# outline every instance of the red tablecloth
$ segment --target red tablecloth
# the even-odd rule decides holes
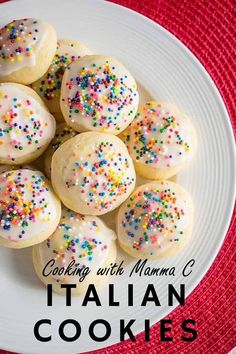
[[[157,324],[152,327],[150,343],[145,342],[142,334],[138,335],[136,343],[127,341],[93,353],[106,354],[135,353],[164,354],[180,353],[193,354],[226,354],[236,346],[235,319],[236,320],[235,302],[236,276],[235,278],[236,254],[236,208],[223,246],[206,276],[188,298],[184,307],[179,307],[166,317],[173,320],[173,328],[174,342],[163,343],[159,339],[159,325]],[[202,63],[213,79],[223,98],[230,116],[235,133],[236,130],[236,0],[114,0],[112,1],[144,14],[160,24],[171,32],[183,42],[195,55]],[[181,333],[179,324],[186,318],[192,318],[196,320],[199,335],[197,340],[191,343],[184,342],[180,339]],[[0,354],[7,353],[0,350]]]

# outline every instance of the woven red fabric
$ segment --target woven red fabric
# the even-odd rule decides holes
[[[223,245],[213,264],[205,277],[188,298],[184,307],[179,307],[166,317],[172,319],[174,324],[172,332],[175,338],[173,342],[160,342],[159,335],[159,324],[152,326],[150,343],[145,342],[142,334],[138,335],[135,343],[128,341],[91,353],[95,354],[114,354],[127,353],[138,354],[144,352],[151,354],[172,354],[176,353],[197,354],[226,354],[236,346],[235,323],[236,318],[235,299],[236,279],[235,275],[236,257],[236,207]],[[117,0],[113,0],[113,2],[130,8],[141,13],[157,22],[171,32],[178,38],[191,50],[204,66],[211,76],[219,90],[222,96],[230,116],[233,128],[236,135],[236,49],[236,0]],[[192,344],[181,341],[180,323],[187,318],[196,319],[199,336]],[[0,350],[0,354],[7,353]]]

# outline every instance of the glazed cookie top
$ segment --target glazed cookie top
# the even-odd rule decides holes
[[[137,110],[139,97],[135,80],[123,65],[114,59],[105,56],[97,55],[91,55],[83,58],[78,61],[71,64],[65,72],[63,79],[61,99],[61,108],[66,120],[75,130],[82,131],[93,130],[117,134],[126,128],[133,119]]]
[[[47,181],[42,173],[38,171],[34,171],[27,169],[21,169],[19,170],[13,170],[4,172],[0,174],[0,236],[11,241],[19,242],[35,236],[47,229],[47,225],[57,218],[57,212],[55,202],[55,197],[53,192]]]
[[[62,216],[59,224],[55,232],[45,241],[39,245],[39,252],[41,264],[44,268],[50,260],[54,259],[55,261],[53,268],[58,267],[59,269],[63,267],[65,268],[73,261],[75,261],[74,268],[80,269],[85,267],[89,267],[90,271],[89,277],[95,273],[104,262],[108,255],[111,242],[115,240],[116,236],[114,232],[110,229],[96,216],[83,216],[73,212],[68,209],[64,209],[62,212]],[[78,276],[74,275],[67,277],[65,275],[61,275],[50,275],[59,282],[65,283],[68,281],[74,283],[78,283]]]
[[[47,36],[47,27],[46,23],[42,22],[41,20],[29,18],[30,19],[23,19],[15,20],[8,24],[4,27],[0,29],[0,76],[6,76],[25,67],[33,67],[36,63],[36,59],[35,55],[38,50],[40,50],[43,41]]]
[[[88,49],[81,43],[70,40],[60,39],[57,43],[57,49],[53,61],[45,75],[39,79],[39,80],[32,84],[32,88],[46,101],[59,100],[60,96],[61,83],[62,79],[65,69],[69,64],[90,53],[89,49]]]
[[[167,105],[157,102],[152,101],[150,102],[146,102],[141,108],[127,130],[127,132],[121,136],[122,140],[126,143],[128,149],[133,160],[139,163],[145,164],[149,166],[158,168],[173,167],[191,158],[195,150],[195,133],[193,125],[188,118],[171,105]]]
[[[149,257],[164,253],[174,246],[175,243],[183,242],[186,238],[186,234],[190,232],[189,229],[192,223],[192,216],[193,208],[191,199],[187,192],[180,186],[170,181],[165,181],[161,182],[154,182],[138,187],[120,208],[118,216],[118,235],[120,242],[136,251],[137,253],[144,254]]]
[[[34,97],[29,95],[27,90],[25,91],[25,86],[17,84],[0,84],[0,158],[7,158],[13,161],[19,157],[29,154],[40,148],[49,142],[54,136],[56,127],[55,120],[52,115],[48,112],[44,106],[37,101]]]
[[[52,161],[52,181],[55,189],[66,205],[72,209],[74,204],[77,205],[81,202],[83,206],[81,213],[86,214],[91,214],[95,211],[96,215],[103,214],[111,210],[122,202],[133,189],[135,184],[135,173],[132,161],[124,144],[120,139],[110,134],[90,132],[82,133],[67,141],[54,153]]]

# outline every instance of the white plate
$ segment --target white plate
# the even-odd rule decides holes
[[[191,242],[179,255],[166,261],[156,262],[157,267],[176,266],[177,272],[175,278],[144,277],[137,279],[126,276],[112,279],[115,284],[116,296],[121,303],[120,307],[108,308],[107,303],[107,286],[101,293],[102,308],[91,305],[86,308],[80,307],[80,298],[74,298],[72,308],[65,307],[63,297],[55,296],[53,308],[46,307],[46,291],[35,275],[32,266],[30,250],[14,251],[0,248],[0,275],[1,279],[0,300],[0,348],[27,353],[52,353],[63,354],[81,352],[103,347],[119,341],[119,319],[137,319],[133,328],[135,333],[143,331],[143,320],[149,318],[153,324],[174,309],[166,305],[167,284],[171,282],[178,288],[180,283],[185,283],[187,295],[193,290],[207,271],[220,248],[228,227],[234,202],[235,188],[235,153],[234,140],[228,115],[222,100],[210,77],[194,56],[173,36],[160,26],[140,15],[126,9],[107,2],[91,0],[44,1],[20,0],[0,5],[0,26],[15,18],[36,17],[52,22],[58,32],[58,37],[79,39],[86,43],[94,52],[111,55],[121,60],[130,70],[136,78],[154,97],[175,103],[191,117],[197,129],[199,145],[197,155],[189,167],[178,175],[177,180],[192,194],[195,205],[195,215],[194,230]],[[87,336],[87,327],[96,317],[108,320],[112,326],[112,334],[107,342],[95,343]],[[74,318],[82,324],[82,335],[78,341],[70,344],[62,341],[58,335],[58,325],[67,318]],[[38,342],[34,337],[33,332],[34,323],[41,318],[50,318],[52,322],[52,340],[50,344]],[[141,307],[140,303],[146,284],[152,282],[156,285],[162,307],[151,306]],[[126,290],[127,282],[134,282],[135,294],[135,307],[127,307]],[[192,258],[197,261],[191,276],[185,279],[180,275],[183,265]],[[133,259],[127,267],[126,272],[134,263]],[[47,325],[42,332],[46,334]]]

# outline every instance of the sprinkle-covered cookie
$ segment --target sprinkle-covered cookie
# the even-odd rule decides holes
[[[96,275],[99,267],[103,267],[115,261],[116,253],[115,241],[116,237],[115,233],[104,224],[102,220],[95,216],[82,216],[68,209],[63,209],[60,222],[56,230],[49,238],[39,245],[35,246],[33,250],[33,257],[35,269],[41,280],[45,283],[52,283],[55,291],[61,292],[60,284],[72,283],[77,285],[76,293],[80,293],[84,291],[88,283],[95,283],[99,285],[107,280],[109,277]],[[70,275],[64,271],[70,267]],[[59,272],[51,273],[55,269],[62,270]],[[85,278],[81,281],[82,275],[87,274]]]
[[[151,101],[144,104],[139,110],[135,118],[126,131],[120,136],[127,146],[139,174],[147,178],[154,179],[159,178],[169,178],[178,172],[194,155],[196,147],[196,135],[195,130],[188,117],[171,105],[165,104],[158,102]]]
[[[45,149],[54,136],[56,126],[54,117],[50,114],[37,94],[30,88],[22,85],[7,83],[5,84],[0,84],[0,163],[13,164],[20,164],[32,161],[38,157]]]
[[[25,84],[29,84],[36,80],[44,74],[51,62],[56,50],[56,33],[52,26],[40,20],[31,18],[27,19],[23,19],[15,20],[0,29],[0,82],[16,82]]]
[[[135,173],[132,161],[124,144],[120,139],[110,134],[91,132],[82,133],[66,141],[54,154],[52,160],[52,171],[51,173],[53,186],[65,205],[71,209],[86,215],[102,215],[118,207],[128,196],[132,191],[135,185]]]
[[[40,242],[47,238],[55,230],[60,218],[60,202],[54,193],[49,183],[41,172],[22,168],[22,169],[6,171],[0,174],[0,245],[13,248],[20,248],[27,247]]]
[[[62,112],[67,123],[76,130],[81,132],[91,130],[103,132],[108,132],[116,135],[126,128],[133,119],[137,111],[139,98],[137,87],[135,80],[123,65],[114,59],[105,56],[91,55],[83,58],[78,61],[71,64],[67,69],[63,78],[61,98],[61,106]]]
[[[193,215],[193,205],[190,196],[184,188],[177,184],[169,181],[156,181],[141,186],[137,188],[119,209],[117,221],[117,227],[118,239],[121,247],[128,253],[137,258],[156,258],[165,257],[174,254],[183,247],[191,236]]]

